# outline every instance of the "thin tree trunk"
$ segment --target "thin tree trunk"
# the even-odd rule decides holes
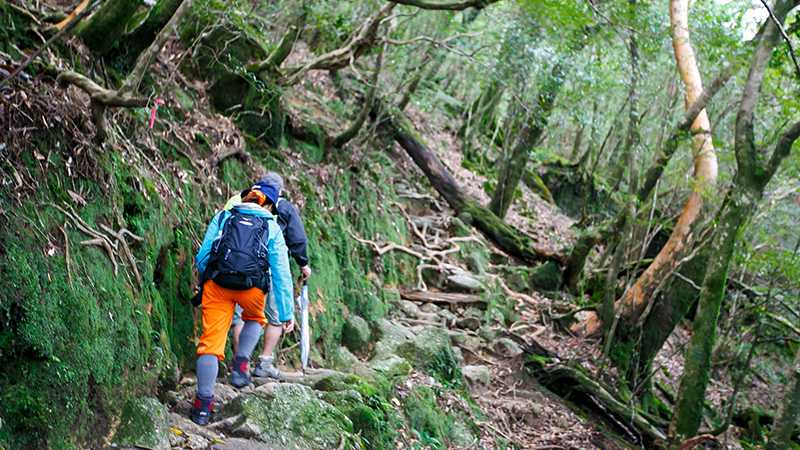
[[[641,117],[638,110],[638,89],[639,72],[638,61],[639,57],[638,52],[638,47],[634,34],[629,37],[629,52],[631,67],[631,78],[629,90],[629,117],[628,128],[622,156],[613,170],[610,180],[614,192],[616,191],[622,181],[626,167],[630,170],[634,170],[631,164],[634,160],[632,156],[634,151],[640,140],[639,123]],[[631,191],[635,192],[635,185]],[[637,180],[632,179],[633,183]]]
[[[729,264],[734,252],[736,242],[743,225],[748,221],[756,207],[756,198],[732,198],[722,216],[712,243],[712,250],[700,295],[699,305],[692,328],[692,335],[686,353],[686,360],[677,397],[675,413],[670,426],[670,435],[677,443],[696,435],[703,415],[704,394],[710,375],[712,351],[717,331],[717,321],[725,291]],[[739,197],[735,194],[731,197]]]
[[[562,62],[557,62],[540,85],[539,92],[537,96],[537,103],[529,114],[517,138],[511,154],[503,163],[498,178],[498,182],[488,208],[501,219],[505,216],[512,202],[514,194],[525,170],[531,148],[538,143],[546,127],[558,93],[564,81],[564,68]]]

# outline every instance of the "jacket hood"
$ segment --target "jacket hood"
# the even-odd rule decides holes
[[[232,209],[242,214],[268,218],[274,218],[271,212],[264,208],[254,203],[242,203],[235,205]]]

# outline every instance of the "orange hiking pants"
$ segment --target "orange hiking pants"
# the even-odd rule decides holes
[[[217,356],[219,360],[224,360],[224,354],[227,337],[233,316],[235,305],[239,304],[243,310],[242,317],[244,321],[257,321],[263,327],[267,322],[264,312],[265,300],[265,294],[260,288],[252,288],[244,291],[227,289],[219,285],[212,280],[207,280],[203,286],[202,307],[202,320],[203,332],[197,350],[198,355],[208,354]]]

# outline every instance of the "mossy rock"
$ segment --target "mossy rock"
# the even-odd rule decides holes
[[[561,282],[561,272],[559,266],[553,262],[549,261],[540,265],[533,270],[530,277],[530,284],[535,289],[545,291],[555,291],[559,289]]]
[[[363,351],[370,342],[371,336],[371,331],[368,322],[360,316],[354,314],[350,314],[345,321],[342,333],[342,343],[349,349],[356,352]]]
[[[397,354],[405,358],[415,366],[423,370],[444,384],[451,385],[461,385],[463,380],[459,364],[451,346],[449,335],[444,329],[431,327],[427,327],[417,334],[412,341],[403,343],[397,347]]]
[[[440,407],[436,400],[441,394],[428,386],[417,386],[405,396],[403,403],[403,410],[408,420],[409,425],[423,444],[438,449],[448,448],[452,446],[463,447],[468,447],[475,444],[476,437],[469,425],[460,418],[458,414],[448,414]]]
[[[329,403],[318,398],[312,389],[302,385],[289,383],[276,385],[269,395],[246,395],[238,397],[225,407],[224,413],[225,417],[237,417],[228,429],[232,436],[256,439],[270,446],[290,450],[330,449],[339,447],[343,439],[352,448],[357,446],[358,439],[353,432],[353,424],[346,415]]]
[[[170,448],[169,437],[169,421],[167,409],[154,398],[147,397],[140,399],[131,399],[125,405],[122,411],[120,426],[112,441],[120,447],[133,447],[154,450],[166,450]]]
[[[393,448],[397,429],[400,425],[400,420],[386,398],[380,394],[374,386],[365,382],[346,390],[322,393],[322,399],[331,404],[344,413],[352,422],[355,431],[363,437],[366,448]]]

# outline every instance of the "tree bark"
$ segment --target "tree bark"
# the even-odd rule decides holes
[[[110,51],[118,41],[124,34],[126,29],[125,24],[142,4],[141,0],[108,0],[91,16],[86,24],[80,29],[79,34],[89,48],[94,52],[102,55]]]
[[[697,434],[703,413],[704,394],[710,375],[712,350],[716,337],[717,321],[725,291],[729,264],[734,252],[738,236],[744,224],[749,220],[757,204],[757,198],[747,196],[731,199],[720,221],[712,243],[712,251],[707,265],[707,269],[700,295],[699,305],[692,328],[692,334],[686,353],[686,359],[678,393],[675,412],[670,428],[670,436],[677,443]]]
[[[509,225],[490,211],[480,205],[477,200],[465,194],[439,158],[430,150],[422,139],[414,130],[413,123],[402,113],[396,110],[391,112],[383,125],[423,172],[432,185],[456,212],[468,214],[473,225],[497,245],[501,249],[527,263],[545,260],[563,263],[563,256],[538,244],[530,237]]]
[[[513,200],[514,194],[525,170],[531,148],[538,143],[546,127],[558,93],[564,81],[564,67],[562,62],[556,62],[551,70],[540,85],[536,104],[532,109],[517,138],[511,154],[503,163],[498,176],[498,181],[488,208],[496,215],[501,218],[505,216]]]
[[[623,179],[626,168],[633,171],[634,169],[631,163],[635,161],[633,153],[640,140],[640,134],[639,125],[641,117],[638,108],[638,103],[639,59],[638,45],[635,36],[631,34],[628,44],[631,68],[631,77],[629,91],[629,115],[628,128],[623,150],[622,156],[616,166],[614,167],[610,181],[614,191],[616,191]],[[637,181],[634,177],[630,179],[635,183]],[[632,186],[632,191],[636,192],[635,186]]]

